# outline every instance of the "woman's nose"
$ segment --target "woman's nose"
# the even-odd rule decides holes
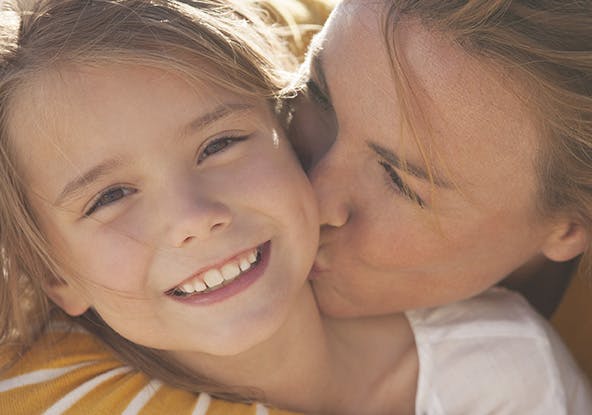
[[[232,216],[230,208],[220,201],[201,195],[184,195],[174,204],[175,208],[170,211],[168,221],[170,225],[168,231],[169,245],[176,247],[182,247],[194,241],[205,241],[227,228],[232,222]]]
[[[350,189],[352,189],[351,184],[348,179],[347,163],[337,155],[335,153],[335,145],[309,170],[309,178],[312,184],[319,204],[320,224],[325,226],[338,227],[344,226],[349,220],[352,214]]]

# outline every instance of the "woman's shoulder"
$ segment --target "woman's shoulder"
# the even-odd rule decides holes
[[[428,336],[434,338],[445,335],[449,339],[457,336],[463,338],[480,337],[511,337],[516,336],[523,337],[530,336],[534,338],[547,337],[548,326],[544,319],[538,314],[520,294],[504,288],[496,287],[470,298],[441,306],[408,311],[406,314],[414,330],[415,335]]]
[[[474,413],[477,407],[479,413],[492,413],[505,412],[526,414],[551,413],[592,413],[592,393],[586,379],[557,335],[548,324],[519,294],[500,288],[495,288],[473,298],[433,309],[418,310],[407,313],[416,340],[420,370],[418,392],[418,406],[440,406],[446,410],[438,413]]]
[[[100,340],[82,328],[64,321],[53,321],[33,346],[12,365],[0,374],[0,413],[9,413],[13,415],[28,415],[37,413],[54,414],[68,413],[74,415],[127,413],[188,415],[197,413],[205,415],[216,413],[239,415],[267,414],[272,415],[289,414],[257,404],[248,405],[214,399],[206,394],[195,394],[168,386],[120,362]]]

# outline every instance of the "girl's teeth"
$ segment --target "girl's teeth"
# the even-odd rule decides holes
[[[187,293],[191,293],[195,291],[194,285],[190,283],[189,283],[182,285],[182,290]]]
[[[249,254],[247,259],[249,263],[253,264],[254,263],[256,262],[257,256],[256,251],[254,251]]]
[[[230,263],[225,265],[221,268],[221,273],[224,280],[227,281],[231,280],[235,278],[240,274],[241,270],[238,264],[234,263]]]
[[[191,285],[193,286],[193,290],[191,291],[200,292],[201,292],[207,289],[207,285],[204,282],[197,280]]]
[[[239,266],[240,270],[244,272],[250,268],[251,264],[247,259],[243,258],[242,258],[239,263]]]
[[[207,271],[204,275],[204,281],[208,288],[209,287],[214,287],[224,282],[224,279],[221,273],[216,269],[212,269]]]
[[[252,264],[256,263],[258,254],[257,250],[253,250],[246,256],[240,259],[238,263],[230,262],[224,265],[220,270],[214,269],[210,269],[203,274],[203,281],[196,279],[194,281],[184,284],[177,289],[187,294],[191,294],[195,292],[199,293],[205,291],[206,289],[216,287],[227,281],[233,280],[241,274],[251,268]]]

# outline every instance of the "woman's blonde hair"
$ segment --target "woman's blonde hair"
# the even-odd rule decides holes
[[[268,100],[274,109],[278,110],[282,94],[287,87],[296,62],[281,37],[275,35],[268,21],[272,5],[263,0],[32,0],[4,2],[0,17],[0,258],[2,269],[0,281],[0,344],[22,353],[33,343],[56,309],[43,292],[43,284],[60,280],[59,268],[51,254],[51,249],[39,227],[26,196],[26,185],[19,174],[19,167],[11,143],[16,137],[11,136],[10,127],[12,104],[19,93],[25,93],[27,83],[40,73],[66,65],[101,65],[115,63],[147,65],[177,72],[190,79],[205,81],[240,94]],[[136,345],[124,339],[112,330],[91,310],[77,319],[112,348],[126,362],[154,377],[159,378],[173,385],[194,391],[203,391],[227,398],[238,397],[230,385],[217,385],[188,371],[161,352]],[[240,397],[251,396],[251,392],[240,390]]]
[[[537,119],[541,138],[537,156],[538,196],[539,210],[543,216],[569,215],[582,224],[592,236],[592,0],[384,0],[385,9],[384,30],[385,38],[398,87],[403,90],[402,101],[403,115],[412,130],[415,115],[404,108],[418,108],[413,98],[412,83],[404,72],[405,65],[397,36],[398,23],[405,18],[417,19],[428,29],[443,34],[470,55],[484,59],[515,80],[516,94],[526,104]],[[592,279],[592,249],[589,245],[579,260],[578,274]],[[520,96],[521,91],[528,91],[529,97]]]

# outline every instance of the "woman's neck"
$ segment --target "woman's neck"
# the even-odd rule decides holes
[[[553,313],[558,306],[576,268],[577,268],[578,258],[564,262],[554,262],[549,260],[543,256],[539,255],[516,270],[501,283],[501,285],[521,293],[530,303],[534,308],[546,318],[550,318]]]

